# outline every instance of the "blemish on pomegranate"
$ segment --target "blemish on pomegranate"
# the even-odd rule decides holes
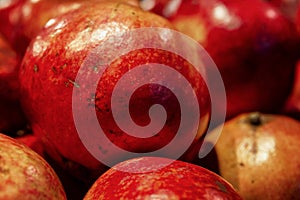
[[[34,64],[33,69],[34,73],[37,73],[39,69],[37,64]]]
[[[105,148],[104,150],[100,145],[98,148],[101,152],[102,154],[106,154],[108,152]]]
[[[73,81],[70,79],[67,80],[77,88],[80,88],[80,85],[74,81]]]
[[[98,66],[94,66],[92,67],[94,72],[98,72]]]
[[[216,185],[218,186],[221,191],[226,193],[227,191],[227,190],[224,184],[223,185],[220,181],[216,181]]]
[[[57,73],[57,69],[53,66],[52,65],[51,70],[55,73]]]
[[[254,135],[254,139],[251,149],[251,153],[256,154],[257,154],[258,150],[258,147],[256,138]]]
[[[8,174],[9,173],[9,169],[0,167],[0,174]]]
[[[66,68],[67,64],[65,64],[61,66],[60,67],[61,71],[62,70]]]

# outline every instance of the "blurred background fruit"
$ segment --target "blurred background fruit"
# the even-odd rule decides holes
[[[19,99],[20,101],[18,74],[20,60],[18,58],[16,54],[2,35],[0,33],[0,98],[1,96],[0,103],[0,132],[8,134],[12,136],[16,136],[18,131],[25,128],[27,123],[22,109],[20,103]]]
[[[278,7],[281,11],[284,14],[293,21],[295,21],[297,9],[299,5],[300,0],[266,0],[266,2],[268,2],[276,7]]]
[[[289,20],[277,9],[273,6],[265,2],[258,0],[214,0],[210,1],[192,0],[181,1],[180,6],[168,16],[163,16],[169,19],[174,26],[180,31],[190,36],[199,42],[208,52],[220,70],[225,85],[227,97],[227,115],[228,119],[244,112],[257,111],[276,113],[280,111],[292,89],[294,74],[296,63],[299,58],[299,37],[296,32],[294,24]],[[168,0],[167,5],[172,4]],[[163,15],[165,13],[157,13]]]

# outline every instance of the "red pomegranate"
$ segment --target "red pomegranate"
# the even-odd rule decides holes
[[[143,157],[125,161],[116,165],[101,176],[97,180],[85,196],[84,200],[89,200],[100,199],[104,200],[123,199],[184,199],[188,200],[205,199],[209,200],[213,199],[236,200],[241,198],[229,183],[219,176],[212,172],[206,169],[189,163],[157,157]]]
[[[92,156],[98,156],[104,159],[123,160],[124,154],[112,151],[112,146],[104,144],[96,144],[90,145],[96,155],[91,155],[91,150],[87,150],[78,134],[82,132],[91,144],[98,141],[102,143],[102,139],[97,139],[98,135],[91,136],[96,129],[93,125],[93,115],[87,115],[87,110],[94,113],[96,110],[97,119],[106,137],[117,147],[133,153],[142,153],[155,151],[170,143],[174,138],[182,120],[180,106],[185,106],[188,121],[193,122],[197,117],[194,112],[200,107],[199,121],[189,125],[183,125],[184,133],[180,135],[177,145],[172,146],[172,150],[165,152],[167,155],[181,152],[181,148],[185,147],[187,141],[185,137],[195,136],[191,142],[191,146],[184,149],[182,159],[193,157],[190,153],[195,154],[194,146],[198,145],[207,128],[210,116],[210,101],[207,87],[202,76],[193,65],[181,56],[173,53],[165,49],[172,49],[177,42],[172,33],[173,26],[166,20],[152,13],[144,11],[137,7],[114,1],[86,4],[79,9],[54,19],[32,42],[25,55],[20,72],[20,76],[22,95],[22,103],[33,129],[34,134],[41,137],[49,154],[58,161],[67,166],[79,165],[99,173],[104,164]],[[116,110],[120,121],[127,126],[126,113],[130,109],[130,116],[135,124],[142,127],[151,124],[157,125],[161,123],[160,115],[150,117],[149,109],[156,104],[161,104],[166,110],[166,122],[155,136],[146,136],[144,131],[140,131],[138,136],[133,136],[130,131],[124,131],[118,126],[112,109]],[[131,87],[137,87],[137,90],[133,92],[127,108],[122,98],[116,101],[117,106],[112,106],[112,97],[114,89],[122,76],[128,72],[134,72],[140,69],[145,69],[129,77],[129,83],[120,87],[120,93],[130,94]],[[164,49],[147,48],[136,49],[118,57],[111,62],[105,70],[100,79],[100,75],[95,76],[99,79],[95,92],[90,90],[90,86],[97,83],[93,74],[104,68],[98,63],[121,52],[128,47],[137,47],[142,44],[148,46],[161,45]],[[130,34],[121,34],[127,31],[142,28],[152,31],[156,28],[163,28],[159,33],[135,35],[134,38],[130,38]],[[137,75],[142,79],[147,76],[151,82],[154,77],[164,79],[156,84],[145,84],[139,87],[142,82],[136,79]],[[163,69],[162,65],[170,67],[176,75],[171,76],[163,72],[156,72],[155,69]],[[192,88],[197,103],[193,104],[187,92],[186,87]],[[178,87],[182,98],[186,98],[183,103],[177,99],[172,90]],[[190,86],[181,85],[177,83],[178,74],[181,74]],[[87,64],[93,65],[87,68],[91,72],[79,71],[80,67]],[[76,82],[78,74],[83,75],[84,82]],[[160,68],[145,66],[152,63],[158,63]],[[162,84],[170,82],[174,83],[170,89]],[[84,126],[78,131],[78,122],[84,122]],[[74,91],[84,91],[74,97]],[[78,114],[79,119],[74,118],[74,113]],[[182,45],[178,45],[178,49],[184,49]],[[194,54],[189,52],[189,56],[193,58]],[[120,38],[111,38],[120,34]],[[75,102],[80,104],[72,107]]]

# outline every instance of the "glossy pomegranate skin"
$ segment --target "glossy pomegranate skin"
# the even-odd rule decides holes
[[[0,199],[22,199],[26,200],[35,199],[52,199],[65,200],[66,196],[62,186],[57,176],[53,170],[47,162],[41,157],[36,153],[24,145],[18,142],[14,139],[0,133],[0,160],[1,164],[0,189]]]
[[[62,162],[66,160],[92,170],[99,172],[106,168],[87,151],[79,138],[72,114],[72,92],[75,78],[79,68],[90,51],[100,44],[105,38],[94,41],[90,39],[92,34],[104,30],[111,34],[126,29],[133,29],[143,27],[158,27],[173,28],[168,21],[156,15],[143,11],[136,7],[114,2],[102,2],[92,6],[84,6],[77,10],[66,15],[57,18],[36,37],[28,48],[24,58],[20,72],[22,103],[33,129],[34,134],[42,138],[48,152],[55,159]],[[180,118],[178,108],[172,109],[177,105],[176,101],[170,101],[169,97],[165,98],[158,95],[154,98],[154,92],[157,88],[151,86],[138,93],[136,98],[132,99],[133,108],[138,107],[131,114],[138,124],[145,124],[149,118],[147,114],[140,115],[145,108],[149,108],[149,104],[160,103],[167,106],[172,118],[168,118],[169,122],[164,130],[156,137],[152,137],[142,144],[140,138],[135,138],[123,133],[118,127],[114,127],[115,123],[109,120],[112,116],[110,109],[110,95],[115,82],[132,67],[151,62],[164,64],[172,67],[177,66],[184,66],[179,72],[186,76],[193,86],[199,100],[201,115],[200,123],[201,129],[193,144],[199,143],[200,136],[204,134],[208,123],[210,112],[208,93],[202,77],[191,75],[195,69],[182,58],[165,51],[147,49],[139,51],[134,51],[129,54],[114,61],[99,83],[96,95],[95,103],[98,119],[110,140],[120,147],[130,151],[141,152],[155,150],[170,141],[173,137],[175,127]],[[91,105],[91,95],[88,91],[81,99],[86,99],[82,107],[75,108],[79,110]],[[115,54],[116,49],[112,49],[106,52]],[[160,88],[164,93],[169,94],[164,88]],[[146,40],[142,42],[156,42]],[[87,79],[86,85],[90,84]],[[91,127],[87,126],[87,131]]]
[[[88,2],[92,2],[97,3],[104,0],[90,0],[86,1],[80,0],[66,0],[62,1],[58,0],[40,0],[36,1],[28,0],[14,0],[4,7],[0,8],[0,17],[3,22],[0,26],[0,32],[2,32],[8,40],[12,46],[17,52],[20,57],[22,57],[31,40],[40,32],[49,20],[58,16],[76,9],[80,8],[80,4]],[[128,3],[128,4],[138,6],[137,0],[116,0],[116,1]]]
[[[48,1],[42,0],[37,1],[25,0],[21,0],[13,5],[9,10],[6,15],[2,16],[4,22],[6,22],[7,26],[0,26],[0,31],[2,31],[13,47],[22,58],[26,49],[30,42],[42,29],[45,25],[50,19],[78,8],[80,4],[80,0],[70,0],[64,1],[52,0]],[[0,16],[4,11],[0,10]]]
[[[270,112],[274,113],[279,112],[291,91],[293,82],[293,76],[297,59],[299,58],[299,37],[297,34],[293,23],[276,8],[270,4],[259,0],[247,0],[243,1],[235,0],[224,0],[202,1],[184,0],[181,4],[171,16],[166,16],[173,24],[177,29],[197,40],[208,52],[218,67],[223,78],[226,90],[227,98],[227,117],[231,118],[240,113],[254,111]]]
[[[110,169],[97,180],[85,196],[84,200],[99,199],[107,200],[108,199],[149,199],[153,198],[162,199],[227,199],[241,199],[241,198],[227,181],[206,169],[189,163],[174,160],[171,164],[163,168],[157,169],[158,166],[161,166],[169,162],[169,159],[156,157],[143,157],[125,161],[116,165],[115,167]],[[122,170],[131,170],[137,173],[125,172]],[[144,172],[143,170],[147,170],[149,172]]]

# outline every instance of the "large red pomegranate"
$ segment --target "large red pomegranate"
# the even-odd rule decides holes
[[[98,157],[108,160],[111,159],[116,161],[124,159],[122,153],[112,151],[112,146],[104,144],[98,145],[93,142],[103,142],[92,134],[96,130],[93,124],[93,115],[86,114],[87,110],[97,115],[97,119],[106,137],[117,147],[127,151],[139,154],[158,150],[172,141],[181,125],[183,113],[179,106],[186,108],[188,123],[192,122],[198,117],[194,114],[198,106],[200,110],[200,120],[194,124],[182,125],[185,131],[179,137],[181,138],[171,151],[166,151],[166,155],[181,153],[187,142],[186,138],[194,135],[191,147],[187,146],[182,153],[189,149],[182,158],[193,157],[190,153],[197,153],[193,147],[199,144],[201,136],[205,133],[210,117],[210,101],[207,87],[202,76],[192,64],[181,56],[166,50],[177,44],[172,32],[173,27],[167,20],[152,13],[144,11],[137,7],[114,1],[87,4],[72,12],[54,19],[32,42],[25,55],[20,72],[20,76],[23,106],[30,121],[34,133],[42,138],[48,152],[52,157],[68,166],[79,165],[99,173],[103,163],[93,157]],[[126,113],[130,109],[130,117],[136,125],[142,127],[152,123],[156,128],[161,122],[161,115],[151,116],[151,105],[159,104],[163,106],[166,112],[166,122],[154,137],[147,135],[144,131],[140,131],[138,136],[133,136],[130,131],[122,130],[118,125],[112,109],[119,115],[119,121],[127,126]],[[130,98],[128,108],[121,97],[115,102],[117,106],[112,106],[112,97],[114,89],[123,75],[141,69],[137,66],[144,66],[143,71],[129,77],[130,83],[121,87],[120,93],[130,94],[131,87],[137,87]],[[151,46],[160,45],[165,49],[145,48],[133,50],[113,60],[106,68],[100,65],[102,61],[117,54],[129,47],[137,47],[143,44]],[[136,35],[131,39],[129,34],[121,35],[128,31],[146,27],[153,31],[153,27],[160,27],[159,33]],[[186,86],[177,83],[179,73],[188,81],[198,102],[194,105],[189,97]],[[150,67],[151,63],[162,64],[178,74],[171,76],[163,72],[158,72],[154,69],[164,69],[162,65]],[[150,81],[157,77],[163,79],[158,84],[144,84],[137,78],[149,77]],[[88,152],[78,132],[85,134],[84,138],[88,138],[91,148]],[[182,97],[187,99],[183,102],[177,99],[172,90],[178,88]],[[96,80],[93,74],[104,68],[103,76],[97,75]],[[85,81],[78,83],[76,78],[78,74],[84,77]],[[79,71],[80,67],[89,64],[88,71]],[[170,89],[162,84],[170,82],[174,83]],[[90,86],[96,84],[96,91],[90,91]],[[84,126],[78,131],[78,123],[83,122]],[[83,91],[80,93],[72,97],[74,91]],[[189,57],[198,56],[189,51]],[[182,45],[178,45],[178,49],[184,49]],[[77,113],[77,120],[72,116]],[[91,150],[96,153],[91,156]],[[72,103],[78,104],[72,107]]]

